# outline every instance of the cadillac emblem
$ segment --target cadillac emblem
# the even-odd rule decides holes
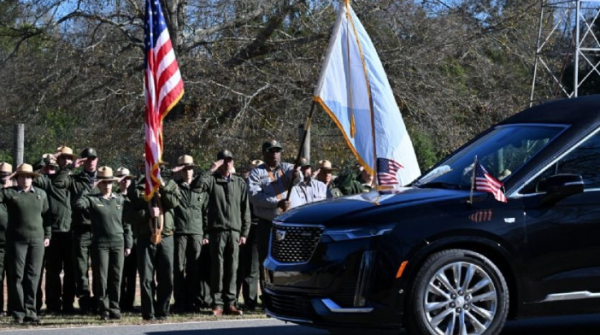
[[[275,236],[277,241],[281,241],[285,239],[286,231],[282,230],[275,230]]]

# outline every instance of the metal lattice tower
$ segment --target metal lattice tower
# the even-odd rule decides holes
[[[559,97],[577,97],[583,84],[594,79],[600,79],[600,0],[541,0],[540,17],[538,31],[538,38],[531,91],[530,105],[543,101]]]

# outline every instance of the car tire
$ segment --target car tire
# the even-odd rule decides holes
[[[428,257],[419,269],[413,282],[407,303],[405,316],[405,325],[409,333],[415,335],[429,334],[433,335],[442,334],[479,334],[494,335],[499,334],[506,320],[509,307],[509,290],[505,279],[501,272],[495,264],[482,254],[470,250],[452,249],[435,253]]]

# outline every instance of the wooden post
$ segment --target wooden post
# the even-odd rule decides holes
[[[17,166],[23,163],[24,149],[24,140],[25,124],[19,123],[14,125],[13,138],[14,143],[13,150],[13,169],[16,170]]]

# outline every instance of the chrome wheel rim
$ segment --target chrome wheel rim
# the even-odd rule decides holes
[[[430,327],[436,334],[445,335],[471,335],[482,334],[489,328],[495,317],[498,301],[498,294],[490,275],[480,267],[468,262],[455,262],[444,266],[435,273],[429,280],[423,302],[423,309],[426,315],[426,319]]]

